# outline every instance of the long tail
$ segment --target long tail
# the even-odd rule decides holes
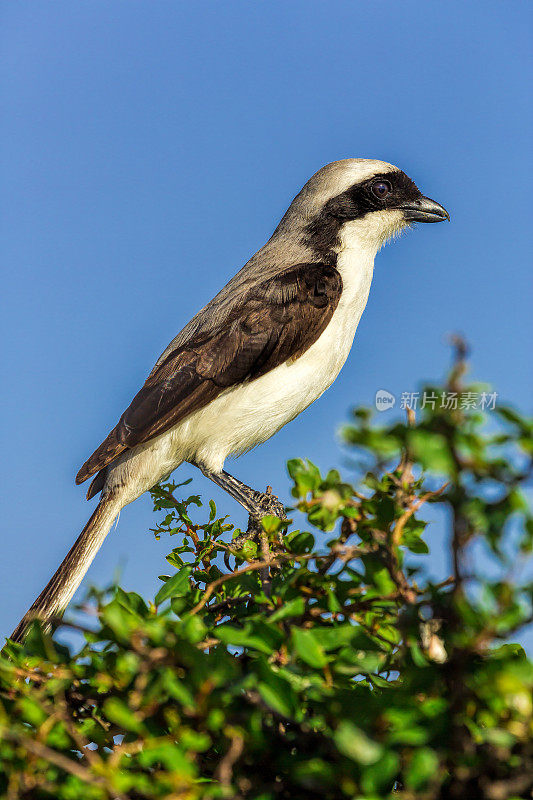
[[[36,618],[45,623],[65,610],[81,582],[109,531],[121,505],[116,495],[111,493],[102,497],[97,507],[69,552],[51,579],[25,615],[9,638],[16,642],[22,642],[31,623]]]

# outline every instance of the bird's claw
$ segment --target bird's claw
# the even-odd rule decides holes
[[[249,514],[248,526],[247,531],[243,533],[231,542],[231,548],[240,549],[246,541],[253,540],[258,540],[262,530],[261,522],[264,516],[270,515],[278,517],[282,521],[286,520],[285,508],[283,504],[272,492],[271,487],[268,487],[266,493],[258,492],[254,492],[254,500],[255,508],[253,512]]]
[[[272,515],[277,517],[282,520],[286,520],[285,507],[278,498],[270,492],[265,493],[257,492],[257,512],[250,514],[250,519],[257,519],[260,521],[265,515]]]

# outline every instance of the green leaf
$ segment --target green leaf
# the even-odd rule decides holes
[[[376,588],[380,594],[386,596],[395,592],[396,588],[389,571],[377,557],[373,556],[364,556],[362,560],[365,566],[365,573],[368,583]]]
[[[298,698],[295,691],[289,682],[271,669],[269,665],[264,662],[259,662],[259,678],[257,686],[259,693],[266,704],[273,710],[285,717],[290,718],[297,718],[301,715],[296,711],[299,707]]]
[[[134,592],[126,592],[118,586],[116,589],[116,597],[118,602],[128,610],[140,617],[144,617],[148,612],[148,608],[142,597],[138,594]]]
[[[342,721],[337,728],[334,735],[334,739],[337,746],[340,751],[349,758],[363,765],[369,765],[375,763],[380,757],[383,751],[382,745],[368,738],[364,732],[350,722],[346,721]]]
[[[430,552],[427,544],[421,537],[417,531],[404,530],[401,539],[400,544],[408,548],[412,552],[418,554],[427,554]]]
[[[455,475],[455,469],[454,462],[447,441],[443,435],[415,428],[408,432],[407,440],[411,452],[424,468],[435,473],[445,475]]]
[[[189,577],[192,571],[191,566],[186,566],[166,581],[162,587],[160,588],[155,597],[155,604],[159,606],[162,602],[170,597],[179,597],[185,595],[190,589]]]
[[[48,715],[46,713],[35,699],[28,697],[23,697],[19,703],[19,708],[23,720],[38,728],[46,719]]]
[[[201,641],[207,635],[207,628],[202,619],[197,616],[190,616],[183,620],[180,626],[180,633],[190,641],[195,644]]]
[[[137,615],[128,610],[116,599],[103,608],[101,615],[102,621],[113,631],[115,635],[123,639],[129,639],[130,633],[139,623]]]
[[[195,707],[194,697],[190,689],[187,685],[185,681],[181,680],[173,673],[171,669],[166,669],[162,678],[162,684],[164,688],[170,696],[185,706],[191,709]]]
[[[265,622],[260,621],[256,622],[249,622],[241,629],[229,624],[219,625],[214,631],[216,636],[225,644],[251,648],[263,653],[270,655],[273,651],[279,647],[282,641],[282,635],[276,627]]]
[[[284,602],[274,613],[269,616],[269,622],[278,622],[285,619],[302,615],[305,610],[305,602],[303,598],[299,597],[292,600]]]
[[[533,435],[533,424],[530,420],[523,416],[516,410],[508,406],[497,405],[495,409],[496,413],[505,420],[515,426],[524,433],[529,436]]]
[[[400,764],[400,760],[396,752],[389,750],[384,750],[378,761],[370,765],[365,765],[361,779],[361,786],[366,793],[365,800],[368,800],[367,795],[371,794],[377,800],[378,798],[374,793],[381,792],[387,797],[392,799],[395,795],[391,795],[385,790],[389,789],[394,782],[394,778],[398,773]],[[379,800],[384,796],[380,793]]]
[[[132,732],[139,733],[143,730],[143,726],[142,722],[128,706],[125,702],[117,697],[110,697],[104,701],[103,708],[105,714],[108,719],[116,724],[120,727]]]
[[[158,764],[162,764],[176,777],[185,775],[194,776],[194,769],[193,765],[182,750],[180,746],[172,742],[156,740],[148,744],[139,755],[139,762],[142,767],[152,767]]]
[[[289,473],[295,484],[292,493],[294,497],[304,497],[309,493],[314,494],[318,489],[322,480],[319,469],[310,461],[305,462],[299,458],[288,461],[287,466]]]
[[[346,623],[333,627],[320,627],[313,630],[313,634],[315,641],[327,651],[338,649],[352,641],[358,632],[358,628],[350,623]]]
[[[308,532],[301,532],[297,531],[289,534],[285,537],[285,544],[289,550],[291,552],[299,555],[312,552],[315,545],[315,540],[313,535]]]
[[[256,558],[258,549],[257,543],[247,539],[244,543],[241,549],[242,554],[247,561],[250,561]]]
[[[292,638],[295,650],[299,657],[306,662],[309,666],[320,669],[324,667],[329,662],[322,647],[317,641],[312,630],[304,630],[297,628],[293,628],[292,633]]]
[[[414,750],[408,769],[407,768],[405,779],[407,786],[415,790],[421,789],[431,778],[435,776],[439,763],[438,755],[430,748],[425,747]]]
[[[337,598],[334,592],[331,587],[327,587],[327,603],[329,611],[334,614],[340,611],[342,607]]]
[[[261,523],[263,529],[266,533],[271,535],[278,532],[281,528],[284,522],[278,517],[274,515],[266,515],[262,518]]]

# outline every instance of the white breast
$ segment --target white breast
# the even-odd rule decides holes
[[[123,461],[110,471],[108,483],[125,480],[133,487],[131,479],[135,474],[137,488],[134,492],[136,496],[154,484],[154,477],[166,475],[183,461],[197,461],[212,471],[220,471],[228,455],[239,455],[267,440],[318,398],[335,380],[348,356],[360,318],[366,305],[372,280],[375,249],[362,244],[360,238],[347,230],[336,262],[343,281],[343,289],[339,303],[328,326],[315,343],[294,362],[288,361],[252,382],[228,389],[205,407],[196,412],[161,436],[124,454]]]
[[[297,361],[284,363],[253,382],[232,388],[178,426],[174,433],[177,445],[211,469],[221,469],[227,455],[238,455],[264,442],[316,400],[335,380],[348,356],[360,318],[366,305],[372,279],[374,254],[359,246],[359,238],[345,236],[336,262],[343,281],[343,289],[339,303],[328,326],[316,342]]]

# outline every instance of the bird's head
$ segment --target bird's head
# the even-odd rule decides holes
[[[354,242],[368,250],[376,252],[391,238],[415,222],[437,222],[449,219],[448,212],[438,203],[423,195],[412,180],[402,171],[389,163],[366,159],[348,159],[328,164],[313,175],[293,201],[277,230],[282,233],[290,228],[302,231],[306,243],[322,255]]]

